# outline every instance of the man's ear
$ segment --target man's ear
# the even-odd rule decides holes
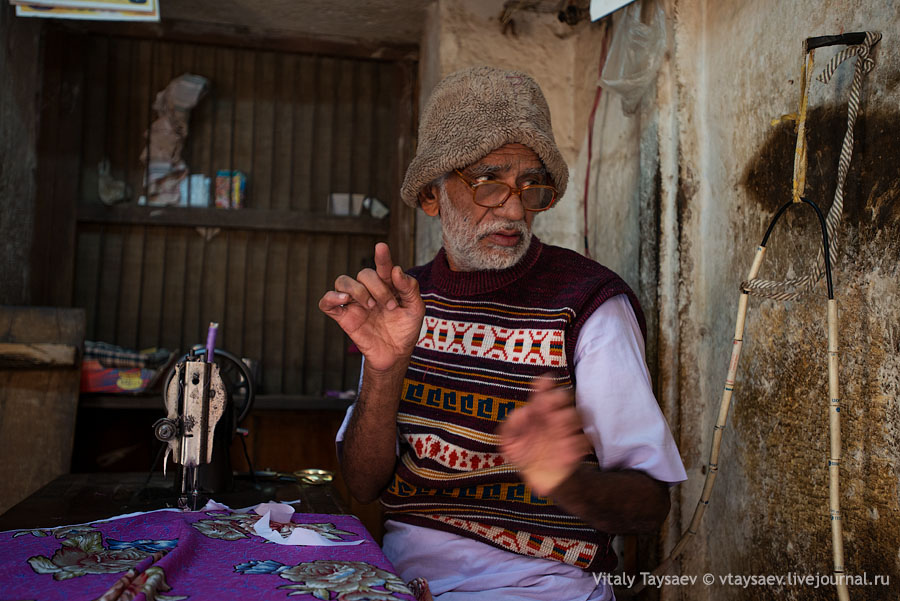
[[[434,217],[439,215],[438,189],[432,183],[424,187],[419,191],[418,196],[419,205],[427,215]]]

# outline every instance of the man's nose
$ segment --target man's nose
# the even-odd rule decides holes
[[[494,213],[499,217],[512,221],[523,220],[526,212],[521,197],[521,191],[511,190],[510,195],[502,205],[493,209]]]

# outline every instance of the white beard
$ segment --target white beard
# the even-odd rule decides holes
[[[476,226],[472,225],[469,218],[456,210],[446,191],[446,187],[443,183],[439,188],[439,196],[440,216],[442,224],[443,246],[456,268],[462,271],[502,270],[511,267],[519,262],[527,252],[531,242],[532,233],[525,221],[493,220]],[[511,247],[500,246],[488,243],[490,248],[483,249],[482,240],[499,231],[514,229],[522,234],[518,244]]]

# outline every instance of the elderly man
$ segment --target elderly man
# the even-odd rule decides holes
[[[353,495],[364,503],[380,497],[387,517],[384,550],[404,579],[426,578],[436,599],[610,599],[610,586],[591,574],[616,568],[611,535],[651,531],[659,527],[669,510],[668,485],[686,479],[679,455],[653,394],[644,358],[643,317],[632,290],[610,270],[571,251],[541,243],[531,232],[535,214],[551,208],[565,190],[569,171],[553,139],[548,106],[537,84],[527,74],[478,66],[450,75],[436,87],[421,118],[418,151],[407,172],[401,192],[404,201],[441,220],[443,247],[431,262],[406,273],[392,262],[387,245],[375,246],[375,269],[339,278],[318,304],[353,340],[365,356],[359,396],[337,436],[344,477]]]

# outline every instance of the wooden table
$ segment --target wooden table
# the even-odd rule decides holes
[[[0,517],[0,531],[16,529],[43,528],[88,522],[127,513],[145,511],[177,506],[177,494],[172,485],[172,473],[166,478],[155,472],[147,484],[147,473],[83,473],[62,475],[10,509]],[[342,514],[346,513],[341,501],[331,485],[308,485],[277,480],[258,480],[256,485],[248,479],[236,478],[233,491],[211,495],[214,499],[235,509],[250,506],[267,501],[301,501],[293,507],[300,513]]]

